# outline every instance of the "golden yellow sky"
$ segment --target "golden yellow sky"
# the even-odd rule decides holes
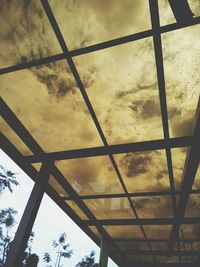
[[[135,42],[77,57],[74,61],[87,92],[109,144],[116,144],[158,139],[163,139],[163,134],[152,37]],[[0,94],[40,145],[47,152],[99,146],[103,145],[71,72],[65,60],[0,76]],[[73,49],[142,31],[150,29],[151,25],[147,0],[111,0],[95,1],[67,0],[60,3],[54,0],[49,0],[50,4],[69,48]],[[200,25],[162,34],[162,39],[170,137],[178,137],[192,134],[192,126],[200,91],[200,81],[199,77],[200,67],[200,52],[199,48],[200,34]],[[39,1],[3,0],[0,4],[0,68],[10,66],[22,62],[57,54],[62,52]],[[156,151],[130,154],[116,155],[116,160],[129,192],[160,191],[169,189],[165,151]],[[81,194],[104,193],[119,193],[123,192],[121,187],[108,158],[100,157],[96,159],[87,159],[58,162],[57,165],[74,187],[77,182],[76,190]],[[176,187],[179,188],[186,153],[184,149],[173,149],[172,154]],[[142,205],[141,216],[145,214],[148,206],[153,205],[152,210],[156,217],[157,203],[164,205],[162,216],[170,214],[171,210],[168,199],[160,199],[160,203],[155,198],[148,201],[141,201]],[[159,0],[161,25],[176,22],[166,0]],[[24,154],[31,154],[28,150],[1,119],[0,124],[2,132],[7,135]],[[189,1],[194,15],[199,15],[197,1]],[[199,188],[200,184],[196,181],[194,188]],[[128,206],[126,211],[129,217]],[[63,191],[56,186],[57,190]]]

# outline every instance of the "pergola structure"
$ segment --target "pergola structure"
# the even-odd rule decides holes
[[[13,109],[2,93],[0,104],[1,119],[8,125],[8,131],[13,131],[32,153],[23,154],[15,143],[15,139],[7,136],[5,131],[0,133],[0,144],[2,149],[34,180],[35,184],[20,224],[6,266],[17,266],[26,245],[44,193],[45,191],[74,221],[93,240],[99,245],[102,238],[106,241],[109,247],[109,256],[120,266],[142,266],[146,267],[155,266],[199,266],[200,260],[200,214],[199,210],[200,198],[200,186],[193,186],[199,182],[200,134],[200,103],[195,107],[196,111],[192,130],[190,135],[171,137],[169,127],[169,119],[165,81],[162,41],[162,34],[173,32],[196,25],[200,23],[200,17],[191,18],[166,25],[160,27],[158,0],[149,0],[149,7],[152,29],[73,50],[69,50],[52,10],[47,0],[41,0],[43,7],[63,53],[22,63],[0,69],[0,74],[6,77],[10,73],[55,62],[66,60],[97,130],[103,145],[94,147],[57,151],[46,151],[34,137],[17,115],[17,110]],[[74,58],[87,54],[142,40],[152,36],[155,59],[158,89],[163,133],[163,139],[127,142],[115,144],[108,142],[98,116],[95,111],[76,66]],[[137,182],[144,176],[139,176],[138,180],[129,178],[135,175],[134,168],[142,168],[141,175],[152,175],[148,170],[148,164],[153,164],[153,160],[140,161],[149,153],[153,153],[153,158],[160,157],[162,152],[164,156],[167,173],[169,187],[161,186],[159,190],[153,190],[150,185],[143,187],[147,190],[137,190]],[[97,168],[101,168],[98,162],[98,158],[106,158],[112,175],[116,177],[116,182],[112,182],[108,176],[102,182],[98,180],[81,180],[70,175],[70,171],[65,173],[65,166],[74,168],[74,162],[79,162],[79,168],[88,170],[88,177],[91,169],[84,165],[86,159],[91,160],[93,166],[97,158]],[[172,151],[177,151],[181,149],[188,152],[184,161],[179,188],[175,183],[175,174],[176,164],[172,156]],[[122,166],[126,162],[133,164],[130,170],[123,171]],[[159,171],[160,166],[156,160],[155,167]],[[191,205],[193,196],[197,204]],[[115,190],[118,184],[122,190]],[[139,159],[133,155],[140,155]],[[148,177],[149,181],[155,177]],[[119,160],[119,155],[124,155]]]

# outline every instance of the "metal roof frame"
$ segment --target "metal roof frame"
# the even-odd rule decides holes
[[[180,262],[175,265],[185,266],[180,256],[192,256],[197,255],[200,251],[184,251],[180,250],[180,244],[184,243],[200,242],[200,239],[181,239],[179,236],[179,231],[181,224],[200,224],[200,217],[185,218],[184,214],[190,194],[200,194],[200,190],[192,190],[192,187],[199,162],[200,154],[200,144],[199,140],[200,132],[200,117],[199,113],[200,101],[196,113],[196,118],[193,136],[188,136],[173,138],[169,137],[167,102],[165,90],[165,79],[163,63],[161,34],[190,26],[200,24],[200,17],[193,18],[190,22],[179,22],[160,27],[159,18],[158,0],[149,0],[152,29],[143,32],[137,33],[78,49],[69,51],[50,6],[47,0],[41,0],[44,9],[54,32],[63,52],[49,57],[22,63],[12,66],[0,69],[0,75],[4,75],[8,73],[66,59],[79,88],[86,105],[89,111],[104,145],[100,147],[45,153],[36,141],[1,97],[0,102],[0,111],[3,118],[32,152],[34,155],[26,156],[22,155],[8,139],[0,132],[0,147],[35,181],[37,181],[38,173],[31,164],[39,162],[44,163],[48,162],[53,164],[51,173],[67,192],[70,196],[60,197],[48,184],[45,188],[45,192],[92,238],[99,246],[100,242],[100,237],[94,234],[88,226],[95,226],[98,230],[100,234],[112,247],[111,256],[119,266],[132,266],[125,255],[151,255],[154,260],[148,263],[135,263],[135,266],[140,266],[149,267],[153,264],[159,266],[167,266],[171,264],[158,263],[155,256],[162,255],[164,256],[175,255],[179,256]],[[164,139],[125,144],[109,145],[81,80],[73,60],[74,57],[108,48],[143,39],[148,37],[153,37],[158,87],[159,92]],[[117,194],[79,196],[57,167],[52,163],[59,160],[99,156],[107,155],[110,159],[123,189],[125,193]],[[169,192],[141,192],[129,193],[113,156],[115,154],[145,151],[158,149],[165,149],[166,153],[170,186]],[[133,219],[119,219],[101,220],[97,219],[84,202],[83,199],[120,198],[126,197],[135,216]],[[174,218],[139,218],[131,198],[140,197],[156,196],[171,196],[173,205]],[[187,147],[191,146],[184,169],[182,187],[180,191],[175,191],[171,154],[171,148]],[[112,239],[103,226],[106,225],[138,225],[143,233],[144,240],[136,239]],[[169,240],[157,239],[152,239],[148,238],[143,225],[172,225],[172,229]],[[141,250],[121,250],[115,242],[130,242],[128,241],[141,243],[145,241],[149,248],[147,251]],[[67,200],[73,200],[90,220],[82,220],[65,201]],[[168,242],[167,251],[153,250],[151,246],[151,242]],[[178,205],[176,205],[176,195],[180,196]],[[176,243],[178,243],[178,250],[173,250]],[[194,267],[195,264],[188,264]]]

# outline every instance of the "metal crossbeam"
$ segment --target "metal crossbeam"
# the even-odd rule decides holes
[[[140,225],[138,224],[147,225],[172,225],[175,223],[175,219],[173,218],[146,218],[144,219],[140,218],[139,221],[136,219],[104,219],[106,220],[99,219],[98,222],[102,225]],[[182,224],[200,224],[200,217],[188,217],[182,219]],[[84,220],[85,221],[83,222],[89,226],[95,225],[90,221],[88,220]]]
[[[134,267],[132,266],[141,267],[156,267],[154,266],[159,267],[199,267],[199,263],[194,263],[190,261],[184,261],[180,262],[174,261],[170,261],[170,258],[168,262],[159,262],[155,264],[156,263],[148,262],[132,262],[128,265],[125,267]]]
[[[20,121],[12,111],[6,104],[3,100],[4,99],[0,98],[0,107],[1,115],[8,124],[18,135],[33,153],[37,153],[39,155],[45,155],[44,151],[42,149],[39,145]],[[66,179],[63,176],[57,168],[55,165],[52,170],[52,174],[55,178],[62,186],[71,197],[86,215],[93,223],[97,228],[102,236],[104,236],[105,240],[114,247],[115,247],[119,254],[120,256],[120,251],[118,248],[113,242],[109,235],[105,230],[99,223],[98,225],[98,221],[88,208],[85,203],[81,200],[76,192]],[[112,259],[115,259],[114,255]]]
[[[131,250],[122,250],[122,253],[126,255],[130,255],[143,256],[148,256],[146,255],[153,256],[168,256],[166,251],[160,250],[149,251],[145,250],[133,250],[129,249]],[[180,256],[178,255],[185,256],[197,256],[199,255],[199,251],[173,251],[172,254],[174,256]]]
[[[28,175],[34,181],[38,178],[38,173],[32,165],[26,163],[24,159],[24,157],[10,142],[1,132],[0,135],[0,146],[3,151]],[[63,198],[58,195],[56,191],[48,184],[45,188],[45,193],[47,193],[50,198],[53,199],[56,204],[73,219],[76,224],[85,232],[87,233],[87,234],[95,243],[100,244],[100,239],[87,227],[86,226],[79,217],[64,200]],[[72,200],[71,197],[70,200]]]
[[[184,218],[184,214],[190,194],[200,193],[200,190],[191,190],[199,162],[200,154],[200,124],[199,113],[197,113],[194,136],[190,137],[169,138],[169,132],[165,86],[163,60],[162,53],[161,34],[167,32],[198,24],[200,23],[200,17],[184,21],[163,26],[159,26],[159,13],[157,0],[149,0],[150,11],[151,15],[152,29],[77,49],[69,51],[47,0],[41,0],[42,3],[63,52],[59,54],[27,62],[20,63],[14,66],[4,68],[0,70],[0,75],[12,72],[66,59],[69,65],[100,136],[105,146],[66,151],[62,151],[49,153],[45,153],[28,131],[9,108],[1,98],[0,101],[0,107],[1,115],[9,125],[29,148],[33,153],[33,155],[23,156],[10,142],[4,135],[0,133],[0,144],[2,148],[35,182],[39,173],[31,166],[31,163],[40,162],[53,162],[57,160],[61,160],[108,155],[113,165],[115,171],[124,190],[124,194],[116,194],[79,196],[55,165],[51,171],[54,177],[70,196],[68,197],[60,197],[49,184],[44,188],[48,194],[98,245],[100,240],[89,228],[89,226],[96,226],[101,235],[106,239],[113,249],[110,254],[119,265],[124,267],[129,265],[125,255],[131,255],[152,256],[155,262],[156,256],[166,256],[170,253],[179,256],[179,260],[182,260],[181,256],[196,256],[198,251],[172,251],[177,240],[181,243],[200,242],[196,239],[186,240],[178,240],[179,229],[181,224],[200,224],[200,217]],[[73,57],[79,56],[85,54],[90,53],[150,37],[153,36],[157,74],[158,86],[160,99],[162,120],[164,135],[164,139],[126,144],[112,145],[108,145],[107,141],[81,80],[79,74],[73,61]],[[129,193],[125,185],[113,156],[115,154],[153,150],[165,148],[167,160],[170,185],[171,190],[166,192],[141,192]],[[120,219],[98,220],[83,201],[85,199],[117,198],[126,196],[137,219]],[[149,196],[171,196],[173,203],[174,218],[139,218],[133,203],[130,197],[147,197]],[[144,242],[149,246],[149,251],[139,250],[120,250],[115,242],[126,242],[135,240],[137,239],[112,239],[104,228],[103,225],[138,225],[143,233],[145,239],[136,242]],[[175,191],[173,173],[171,154],[170,149],[176,147],[187,147],[192,146],[187,156],[184,172],[181,191]],[[167,242],[167,240],[149,239],[144,230],[143,225],[173,225],[168,245],[168,250],[164,251],[157,250],[152,250],[150,242]],[[73,200],[90,220],[81,220],[78,216],[67,204],[64,200]],[[129,264],[130,266],[143,267],[155,266],[155,263],[140,263]],[[176,206],[175,195],[180,195],[177,211]],[[169,266],[170,264],[157,263],[156,266]],[[196,267],[194,264],[187,263],[187,266]],[[121,255],[122,263],[116,255]],[[179,266],[179,263],[173,263],[173,266]],[[22,235],[22,239],[29,235]],[[181,267],[185,265],[181,262]],[[197,112],[199,112],[199,103]]]
[[[90,113],[94,123],[96,127],[100,137],[105,147],[108,147],[108,143],[101,127],[90,100],[86,92],[83,84],[81,80],[78,72],[71,56],[70,56],[68,48],[63,37],[56,20],[47,0],[41,0],[43,7],[45,11],[56,36],[61,48],[66,55],[66,59],[69,66],[77,84],[78,88],[79,88],[86,105]],[[113,156],[113,155],[109,154],[109,157],[123,189],[126,194],[128,194],[128,191],[126,187],[124,182],[117,165]],[[139,218],[135,208],[131,199],[128,196],[128,200],[131,207],[136,218],[137,219],[139,220]],[[150,249],[152,248],[148,242],[148,239],[142,225],[139,225],[142,232],[147,242]]]
[[[41,203],[44,194],[45,186],[48,182],[48,179],[51,173],[51,171],[53,164],[52,162],[46,162],[44,163],[43,163],[40,171],[38,174],[38,178],[35,183],[32,191],[26,206],[16,233],[14,239],[11,244],[8,254],[7,260],[5,264],[5,267],[20,267],[23,258],[23,254],[26,247],[34,223]]]
[[[192,142],[192,137],[190,136],[184,136],[186,137],[169,138],[169,140],[162,139],[160,140],[147,141],[132,143],[112,145],[106,146],[108,147],[103,146],[99,147],[70,150],[54,152],[46,153],[45,156],[46,159],[55,161],[60,160],[89,157],[102,156],[113,154],[117,154],[137,152],[153,150],[164,149],[171,148],[186,147],[190,146]],[[40,162],[45,159],[41,156],[35,155],[29,155],[25,157],[27,162],[32,163]]]
[[[80,198],[84,200],[87,199],[95,200],[96,199],[104,199],[115,198],[132,197],[136,197],[134,198],[141,197],[151,197],[166,196],[170,196],[173,194],[169,191],[160,191],[156,192],[140,192],[124,194],[121,193],[117,194],[106,194],[88,195],[81,195]],[[200,194],[200,189],[194,189],[196,190],[191,190],[190,194]],[[68,196],[64,197],[61,198],[65,200],[69,200],[72,199]],[[175,195],[179,196],[179,195],[181,191],[174,191]]]
[[[135,243],[133,242],[138,243],[145,243],[146,241],[141,239],[127,238],[114,238],[116,239],[112,239],[116,242],[127,243],[127,242],[131,243],[129,242]],[[180,243],[195,243],[195,242],[200,244],[200,239],[180,239]],[[156,243],[167,243],[168,241],[168,239],[149,239],[149,242]]]
[[[192,144],[191,148],[188,151],[182,178],[182,183],[181,192],[180,196],[177,210],[175,218],[175,223],[172,230],[169,241],[168,246],[168,251],[171,253],[175,245],[179,232],[180,227],[184,217],[184,215],[187,205],[190,194],[194,181],[198,166],[199,166],[200,154],[200,98],[199,100],[194,123],[194,132]]]
[[[79,56],[84,54],[93,52],[109,48],[131,42],[150,37],[152,36],[152,30],[149,30],[133,34],[119,38],[115,39],[89,46],[69,51],[70,56],[72,57]],[[0,75],[6,74],[12,72],[29,68],[38,66],[49,63],[58,61],[64,59],[66,59],[66,55],[64,53],[60,53],[62,54],[59,54],[31,61],[32,62],[24,62],[13,66],[7,67],[0,69]],[[200,22],[200,17],[196,17],[191,21],[186,22],[188,23],[175,23],[167,25],[160,27],[159,31],[161,34],[164,33],[180,29],[184,27],[187,27],[199,24]]]
[[[164,70],[163,61],[162,48],[161,35],[159,32],[160,24],[159,17],[158,0],[149,0],[149,3],[151,19],[153,34],[153,38],[155,57],[156,65],[157,77],[160,102],[162,121],[164,136],[165,140],[169,140],[169,132],[168,119],[167,104],[165,86],[165,81]],[[171,193],[172,191],[172,199],[174,216],[175,216],[176,210],[176,200],[174,191],[175,191],[172,162],[171,156],[171,152],[169,148],[166,148],[166,153],[168,169],[169,178]]]

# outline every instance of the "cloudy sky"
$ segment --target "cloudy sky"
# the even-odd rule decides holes
[[[42,258],[45,252],[49,252],[51,255],[53,260],[55,261],[56,255],[56,251],[52,246],[52,242],[58,238],[61,233],[66,232],[67,236],[67,240],[71,247],[73,251],[73,255],[71,259],[63,260],[62,264],[66,263],[68,267],[69,266],[74,267],[78,261],[80,261],[85,255],[90,253],[93,249],[96,253],[96,259],[98,262],[99,252],[99,248],[76,224],[46,195],[45,195],[42,201],[35,223],[33,227],[33,231],[35,235],[32,246],[32,253],[39,254],[40,260],[38,267],[43,267],[45,262],[42,262]],[[9,191],[4,191],[1,196],[0,209],[5,208],[12,207],[17,210],[16,221],[15,227],[11,230],[11,234],[15,232],[19,223],[33,186],[33,181],[1,150],[0,151],[0,165],[5,167],[6,169],[16,173],[17,180],[19,181],[20,185],[14,188],[12,195]],[[113,267],[117,266],[113,261],[109,259],[109,267]]]
[[[152,37],[135,42],[77,57],[74,61],[92,105],[109,144],[116,144],[159,139],[163,139],[163,134]],[[39,144],[44,151],[48,152],[98,146],[103,146],[97,131],[68,65],[66,60],[56,62],[0,76],[0,91],[1,95]],[[96,1],[66,0],[58,5],[57,1],[49,0],[50,4],[69,49],[74,49],[137,32],[150,29],[151,25],[147,0],[124,0]],[[199,62],[200,54],[199,49],[200,31],[199,25],[163,34],[162,39],[170,137],[175,137],[191,135],[195,111],[198,103],[200,89],[199,68]],[[0,40],[0,64],[1,68],[19,63],[57,54],[62,52],[42,7],[40,1],[10,1],[2,0],[0,4]],[[129,192],[163,191],[169,189],[169,180],[167,168],[165,151],[160,150],[151,152],[133,153],[117,155],[115,159]],[[110,161],[106,156],[92,159],[71,160],[55,163],[79,194],[116,193],[123,192]],[[141,217],[145,216],[147,208],[151,207],[153,216],[171,216],[171,198],[155,199],[139,199],[134,203]],[[187,149],[171,149],[176,190],[180,187],[181,177]],[[0,123],[1,130],[16,146],[24,154],[32,153],[1,118]],[[159,0],[161,25],[176,22],[166,0]],[[110,213],[110,209],[98,214],[98,204],[102,209],[108,206],[104,202],[86,203],[92,210],[96,210],[98,216],[106,216]],[[199,0],[190,0],[189,3],[195,15],[199,15]],[[125,199],[123,213],[127,216],[133,216]],[[158,214],[156,205],[163,205],[162,213]],[[193,188],[200,188],[200,181],[196,180]],[[59,188],[59,194],[63,195],[63,189]]]

